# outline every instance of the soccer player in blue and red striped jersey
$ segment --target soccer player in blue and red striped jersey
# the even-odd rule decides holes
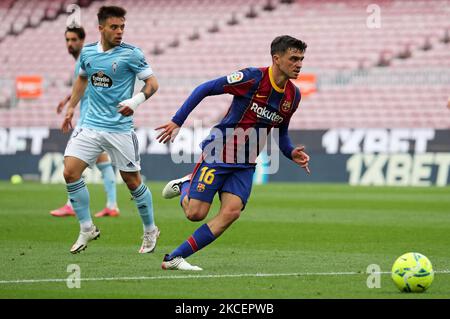
[[[274,39],[271,44],[272,66],[261,68],[247,68],[202,84],[194,90],[169,123],[155,129],[162,130],[157,138],[161,142],[166,143],[173,140],[190,113],[205,97],[227,93],[235,96],[227,113],[220,123],[214,127],[209,135],[201,144],[203,152],[201,159],[192,173],[182,178],[169,182],[163,190],[163,198],[172,198],[181,194],[181,205],[187,218],[192,221],[201,221],[207,216],[215,194],[219,193],[221,204],[218,214],[207,223],[198,228],[191,236],[171,253],[164,256],[162,269],[183,270],[203,270],[199,267],[191,265],[184,259],[208,245],[220,236],[240,215],[245,206],[250,195],[257,156],[264,147],[269,133],[278,130],[279,134],[278,144],[283,154],[309,172],[309,157],[305,152],[303,146],[293,147],[288,134],[288,128],[291,117],[298,107],[301,98],[300,91],[290,80],[299,76],[307,45],[303,41],[284,35]]]

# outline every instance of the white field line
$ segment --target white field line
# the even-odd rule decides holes
[[[112,277],[90,278],[80,278],[79,281],[128,281],[151,280],[163,280],[186,279],[204,279],[231,278],[254,277],[293,277],[300,276],[298,277],[309,276],[337,276],[368,275],[380,274],[383,275],[390,274],[391,272],[368,273],[360,272],[306,272],[304,273],[257,273],[253,274],[249,273],[243,274],[233,274],[211,275],[183,275],[163,276],[145,277],[147,276],[135,277]],[[6,280],[0,280],[0,284],[24,284],[43,283],[64,282],[75,280],[72,277],[68,278],[32,279]],[[435,271],[435,274],[450,274],[450,270],[443,270],[441,271]],[[68,277],[72,274],[68,273]]]

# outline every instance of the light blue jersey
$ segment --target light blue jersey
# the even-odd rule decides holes
[[[89,87],[87,87],[85,91],[83,96],[80,101],[80,114],[79,118],[77,122],[77,126],[80,127],[81,127],[82,124],[86,115],[87,105],[88,104],[87,101]],[[74,73],[75,79],[78,77],[80,69],[80,56],[79,56],[76,61],[75,69]]]
[[[153,71],[146,61],[142,51],[136,47],[123,43],[105,52],[104,52],[100,42],[96,42],[85,46],[82,51],[80,57],[80,75],[88,77],[88,105],[86,114],[81,127],[85,127],[97,130],[112,132],[130,132],[133,128],[132,116],[126,117],[117,112],[121,107],[117,107],[121,101],[131,98],[134,91],[135,81],[136,77],[141,80],[145,80],[153,75]]]

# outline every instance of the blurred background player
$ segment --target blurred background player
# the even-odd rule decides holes
[[[110,160],[106,152],[103,152],[98,158],[96,164],[101,173],[107,200],[105,208],[94,215],[98,217],[110,216],[114,217],[119,216],[119,211],[116,198],[116,190],[115,173]],[[78,76],[80,63],[79,57],[84,44],[85,37],[86,35],[83,27],[68,27],[65,32],[66,48],[67,46],[68,53],[72,55],[76,61],[75,70],[75,80]],[[68,199],[65,205],[57,209],[50,212],[51,215],[57,217],[74,216],[76,215],[69,198]],[[87,87],[85,93],[81,99],[80,104],[80,115],[76,127],[81,126],[86,115],[86,110],[88,106],[87,97],[87,92],[88,88]],[[71,96],[69,95],[57,105],[57,113],[60,114],[69,100]]]
[[[85,249],[89,241],[96,239],[100,236],[100,231],[92,222],[89,206],[89,193],[82,177],[83,170],[94,164],[101,153],[107,151],[111,158],[113,165],[118,169],[136,204],[143,224],[144,231],[143,240],[139,253],[152,253],[160,232],[154,222],[152,196],[150,191],[142,181],[140,173],[140,160],[137,137],[134,132],[133,115],[139,105],[152,96],[158,90],[158,82],[140,49],[122,42],[124,31],[126,10],[116,6],[102,6],[97,13],[101,40],[85,46],[80,54],[80,73],[74,84],[70,101],[62,127],[62,132],[67,133],[72,126],[72,120],[75,108],[88,86],[89,105],[84,121],[73,133],[67,145],[64,156],[64,175],[69,197],[80,224],[80,235],[70,251],[75,254]],[[136,78],[146,83],[141,91],[132,97]]]
[[[309,157],[304,151],[304,147],[293,147],[288,134],[289,120],[297,109],[301,98],[300,91],[289,79],[296,79],[299,75],[307,44],[297,39],[286,35],[277,37],[271,43],[272,66],[261,68],[247,68],[223,77],[204,83],[197,87],[177,112],[170,122],[157,128],[163,130],[157,138],[161,142],[166,143],[172,140],[191,112],[205,97],[227,93],[235,95],[227,114],[202,143],[203,156],[191,174],[168,183],[163,190],[163,198],[172,198],[181,194],[181,205],[187,218],[192,221],[201,221],[207,216],[215,194],[219,193],[221,206],[217,216],[201,226],[184,242],[170,254],[165,255],[162,265],[162,269],[202,271],[201,267],[189,265],[184,259],[214,241],[235,221],[239,218],[250,196],[257,154],[265,147],[268,131],[279,129],[279,147],[284,155],[302,167],[309,173]],[[254,128],[258,145],[249,143],[253,138],[245,135]],[[239,151],[245,152],[244,161],[239,161]]]

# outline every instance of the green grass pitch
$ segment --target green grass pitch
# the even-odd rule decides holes
[[[85,252],[72,256],[68,251],[77,237],[79,228],[75,217],[56,218],[49,215],[49,210],[61,206],[66,199],[65,186],[28,183],[18,185],[2,182],[0,188],[0,298],[272,298],[450,298],[450,188],[406,188],[352,187],[345,185],[317,184],[272,184],[254,187],[250,200],[240,219],[215,242],[188,259],[191,263],[203,267],[204,271],[198,273],[163,271],[160,266],[163,255],[171,251],[189,236],[201,223],[190,222],[184,217],[177,199],[165,200],[161,197],[162,183],[148,183],[153,193],[156,222],[162,232],[155,253],[142,255],[137,252],[141,243],[142,228],[137,211],[124,184],[118,186],[118,198],[121,211],[121,217],[93,219],[102,232],[99,240],[90,243]],[[368,289],[366,269],[371,264],[378,264],[383,272],[389,272],[393,263],[398,256],[410,251],[422,253],[430,259],[436,272],[434,281],[429,290],[421,294],[399,293],[388,274],[381,274],[381,288]],[[102,185],[88,185],[91,197],[91,213],[102,209],[105,201]],[[79,265],[81,272],[81,288],[67,288],[67,267],[72,264]],[[217,198],[208,218],[213,217],[218,207]]]

